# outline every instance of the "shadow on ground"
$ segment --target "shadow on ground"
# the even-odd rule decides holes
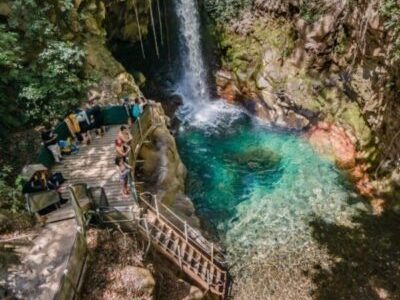
[[[352,228],[329,223],[317,218],[311,223],[314,239],[320,243],[322,247],[326,247],[334,261],[331,270],[326,270],[316,265],[312,277],[317,287],[313,295],[313,299],[360,299],[364,300],[371,299],[400,299],[400,217],[390,213],[385,213],[379,217],[365,212],[361,212],[353,220],[356,226]]]

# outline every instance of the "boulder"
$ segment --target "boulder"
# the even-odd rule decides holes
[[[354,169],[356,162],[356,148],[351,139],[343,128],[336,125],[323,122],[320,122],[312,128],[310,130],[307,134],[308,139],[318,152],[332,160],[342,169]]]
[[[140,93],[139,89],[135,82],[135,81],[132,75],[127,72],[123,72],[121,73],[115,77],[112,83],[112,92],[120,97],[126,95],[138,96]]]
[[[134,289],[144,294],[143,296],[146,298],[151,298],[153,294],[155,286],[155,281],[153,276],[149,270],[145,268],[136,267],[132,266],[125,266],[121,271],[120,277],[126,287]]]
[[[202,291],[197,287],[195,286],[191,286],[189,292],[190,293],[181,300],[199,300],[203,299],[204,295]]]
[[[186,220],[194,227],[199,227],[199,221],[195,214],[195,210],[192,202],[185,195],[185,181],[187,172],[186,168],[182,162],[174,139],[169,130],[165,120],[148,136],[149,143],[143,145],[139,153],[139,157],[144,161],[142,164],[143,179],[148,187],[149,191],[157,195],[157,199],[161,200],[164,204],[170,207],[177,215]],[[152,111],[162,119],[166,119],[165,113],[159,103]]]

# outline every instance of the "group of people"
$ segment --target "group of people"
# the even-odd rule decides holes
[[[144,107],[147,103],[147,100],[143,97],[135,98],[132,100],[128,97],[123,97],[123,105],[127,114],[128,118],[128,126],[124,125],[120,127],[120,130],[115,140],[115,146],[116,154],[115,163],[117,167],[119,175],[119,179],[121,184],[122,190],[122,195],[125,197],[129,197],[130,194],[129,189],[129,175],[132,168],[128,163],[128,158],[131,151],[131,147],[130,144],[133,138],[130,132],[130,129],[139,118],[143,111]]]
[[[94,131],[96,136],[100,137],[103,136],[106,129],[104,123],[100,107],[96,102],[96,98],[90,98],[87,102],[84,108],[79,108],[74,111],[69,113],[65,116],[64,121],[72,137],[65,140],[59,140],[50,123],[45,124],[41,131],[41,136],[44,147],[51,152],[56,163],[61,163],[63,153],[68,154],[77,152],[79,149],[77,145],[89,145],[92,140],[92,132]]]
[[[44,145],[52,154],[56,163],[60,164],[63,156],[63,152],[68,153],[73,153],[79,151],[78,144],[83,145],[89,145],[92,140],[92,132],[94,131],[96,136],[100,137],[104,135],[106,128],[105,128],[100,106],[96,102],[96,98],[92,98],[87,101],[85,108],[80,108],[66,115],[64,119],[72,138],[65,140],[58,140],[57,136],[50,124],[46,124],[41,131],[42,140]],[[130,144],[132,140],[132,136],[130,130],[143,112],[144,108],[148,103],[148,100],[143,97],[132,98],[128,97],[122,97],[122,104],[127,115],[128,125],[121,126],[118,134],[115,140],[115,148],[116,154],[115,163],[118,169],[122,190],[122,195],[128,197],[130,194],[128,186],[131,167],[128,163],[128,157],[131,151]]]

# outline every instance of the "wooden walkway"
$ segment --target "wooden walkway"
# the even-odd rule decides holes
[[[89,186],[100,186],[104,188],[109,202],[111,206],[125,206],[132,205],[132,198],[122,197],[118,173],[114,160],[115,158],[115,149],[114,142],[118,133],[120,125],[115,125],[110,127],[103,137],[93,139],[91,144],[87,146],[81,146],[78,153],[65,156],[61,165],[55,165],[51,170],[53,173],[58,172],[62,173],[66,180],[63,186],[64,190],[62,194],[63,198],[69,199],[68,184],[85,183]],[[70,200],[61,208],[49,214],[47,222],[56,221],[75,217]]]
[[[115,153],[114,141],[120,126],[112,126],[102,138],[94,139],[90,146],[82,147],[78,154],[69,156],[63,160],[63,164],[53,167],[52,172],[61,172],[67,180],[64,185],[83,183],[93,187],[103,187],[111,210],[99,211],[100,215],[111,213],[106,219],[111,218],[107,223],[111,223],[135,227],[154,248],[174,263],[206,292],[210,292],[220,298],[225,298],[228,280],[228,274],[225,269],[224,256],[220,249],[203,237],[199,231],[189,226],[186,221],[182,219],[149,192],[138,193],[140,189],[131,181],[131,188],[135,197],[127,198],[122,197],[117,168],[114,163]],[[147,139],[158,126],[166,126],[155,106],[151,105],[143,114],[139,122],[136,122],[132,132],[133,138],[131,145],[132,150],[129,161],[133,168],[132,175],[134,179],[136,165],[140,149]],[[81,203],[85,202],[85,195],[77,197],[78,193],[72,193],[73,197],[64,207],[50,214],[50,219],[57,221],[75,217],[75,212],[81,224],[88,224]],[[115,213],[119,214],[126,210],[133,214],[130,218],[112,219],[111,215]],[[68,188],[66,188],[63,197],[68,198],[70,197]],[[74,211],[70,202],[74,203],[75,211]]]

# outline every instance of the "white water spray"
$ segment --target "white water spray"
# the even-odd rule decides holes
[[[182,70],[181,75],[176,87],[176,92],[183,98],[183,103],[178,114],[183,123],[202,128],[206,130],[212,128],[217,128],[222,124],[226,125],[239,117],[242,113],[238,108],[228,104],[224,101],[212,101],[209,92],[209,88],[207,82],[207,67],[202,55],[200,19],[197,2],[196,0],[177,0],[175,4],[176,13],[179,21],[180,51],[180,55],[182,64]]]
[[[179,85],[179,89],[186,101],[195,102],[203,102],[209,98],[208,88],[206,79],[207,75],[206,67],[203,58],[200,37],[201,37],[200,28],[200,19],[198,11],[198,6],[195,0],[178,0],[175,5],[177,14],[179,20],[180,44],[183,67],[182,74]]]

